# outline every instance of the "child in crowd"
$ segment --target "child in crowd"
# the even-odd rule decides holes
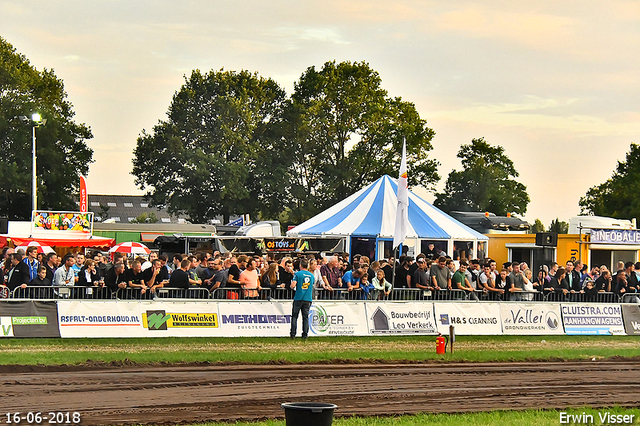
[[[372,286],[373,288],[370,292],[370,300],[378,300],[382,292],[385,297],[389,295],[392,288],[392,284],[388,282],[385,278],[385,272],[381,269],[379,269],[376,274],[372,281]]]
[[[360,279],[360,287],[362,292],[362,299],[369,299],[369,295],[370,291],[374,289],[373,285],[368,281],[368,273],[365,272]]]
[[[31,286],[51,286],[51,281],[47,276],[47,268],[43,265],[42,265],[38,267],[37,272],[37,276],[33,278],[29,284]]]

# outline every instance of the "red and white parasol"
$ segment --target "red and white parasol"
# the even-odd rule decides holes
[[[125,242],[116,245],[112,247],[109,251],[109,253],[113,253],[117,252],[135,254],[150,254],[150,249],[143,244],[138,242]]]
[[[51,253],[55,252],[50,246],[46,245],[44,245],[36,241],[31,241],[24,245],[23,245],[16,247],[16,251],[20,249],[22,249],[26,252],[28,247],[33,246],[37,247],[37,253]]]

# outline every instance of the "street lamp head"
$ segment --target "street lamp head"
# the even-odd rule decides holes
[[[25,124],[28,124],[34,126],[34,127],[38,127],[45,124],[47,120],[42,118],[41,114],[36,112],[32,114],[30,118],[24,115],[18,116],[18,119]]]

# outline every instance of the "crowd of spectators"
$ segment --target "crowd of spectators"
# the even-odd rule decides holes
[[[342,253],[323,257],[311,255],[281,256],[276,259],[275,255],[255,256],[200,252],[194,255],[176,254],[170,258],[153,252],[146,258],[129,258],[123,253],[113,253],[112,259],[108,259],[99,251],[88,253],[68,253],[61,257],[55,253],[39,254],[36,247],[29,247],[25,254],[6,247],[2,253],[0,282],[10,293],[17,288],[40,287],[87,287],[107,289],[114,295],[120,290],[126,290],[140,296],[153,297],[162,288],[190,290],[204,289],[215,298],[238,299],[254,299],[289,295],[294,274],[300,270],[300,259],[305,258],[308,262],[308,270],[314,277],[314,294],[316,298],[338,299],[342,298],[376,300],[388,298],[395,292],[408,289],[419,294],[421,299],[447,299],[446,294],[456,294],[458,298],[502,301],[525,300],[592,301],[600,293],[622,295],[640,293],[640,262],[620,263],[613,274],[605,265],[588,268],[579,261],[567,261],[563,267],[554,262],[542,266],[535,274],[525,262],[505,262],[499,271],[496,262],[490,259],[453,260],[430,248],[428,253],[421,253],[415,258],[403,255],[397,261],[393,257],[373,262],[365,256]]]

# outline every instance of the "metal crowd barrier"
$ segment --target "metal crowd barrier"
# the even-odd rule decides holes
[[[599,292],[593,295],[589,295],[584,293],[568,293],[566,294],[554,292],[549,292],[544,297],[544,301],[559,302],[576,302],[599,303],[620,303],[621,299],[617,294],[610,292]]]
[[[620,299],[621,303],[639,303],[640,305],[640,294],[638,293],[631,293],[627,294],[624,294]]]
[[[205,288],[191,288],[187,289],[177,288],[170,288],[164,287],[156,289],[157,298],[164,299],[191,299],[204,300],[209,299],[210,295],[208,290]]]
[[[544,297],[543,293],[536,291],[519,291],[515,292],[505,292],[505,296],[509,296],[502,300],[517,301],[544,301]]]
[[[200,288],[196,287],[187,289],[179,288],[169,288],[167,287],[159,288],[154,292],[146,290],[143,294],[139,288],[127,288],[119,288],[116,294],[116,299],[123,300],[142,300],[165,299],[191,299],[204,300],[209,299],[209,291],[204,288]]]
[[[474,290],[475,299],[469,297],[470,300],[485,301],[522,301],[526,302],[533,301],[544,301],[544,297],[543,293],[536,291],[526,291],[510,292],[506,291],[503,293],[480,290]]]
[[[83,300],[106,299],[113,299],[113,294],[109,288],[96,286],[90,287],[64,287],[42,286],[29,286],[25,288],[18,287],[11,293],[11,298],[16,299],[64,299]]]
[[[421,301],[445,301],[468,300],[469,295],[463,290],[456,289],[448,290],[449,289],[433,290],[435,291],[413,288],[404,288],[400,289],[393,289],[388,295],[380,294],[377,300],[400,301],[412,300]],[[370,297],[369,300],[373,300]]]
[[[57,300],[61,299],[82,300],[103,300],[107,299],[132,300],[177,299],[206,300],[210,299],[225,300],[292,300],[296,291],[289,288],[265,289],[249,293],[241,288],[219,288],[210,293],[206,288],[160,288],[154,293],[147,291],[142,295],[139,288],[118,289],[114,294],[108,287],[78,287],[29,286],[23,289],[19,287],[10,292],[5,286],[0,286],[4,291],[0,292],[0,298],[22,300]],[[483,301],[561,302],[610,303],[640,303],[640,293],[625,294],[621,296],[611,292],[600,292],[593,295],[582,293],[571,293],[565,294],[553,292],[545,294],[541,292],[506,292],[502,294],[479,290],[469,293],[460,289],[431,291],[420,289],[392,289],[388,296],[381,291],[364,292],[360,289],[349,291],[343,288],[337,288],[332,291],[321,289],[314,289],[314,300],[352,300],[409,301],[454,301],[458,300]]]
[[[288,300],[292,298],[292,294],[290,289],[278,289],[248,290],[246,291],[237,287],[216,288],[210,295],[211,298],[219,300],[264,300],[277,299]]]

